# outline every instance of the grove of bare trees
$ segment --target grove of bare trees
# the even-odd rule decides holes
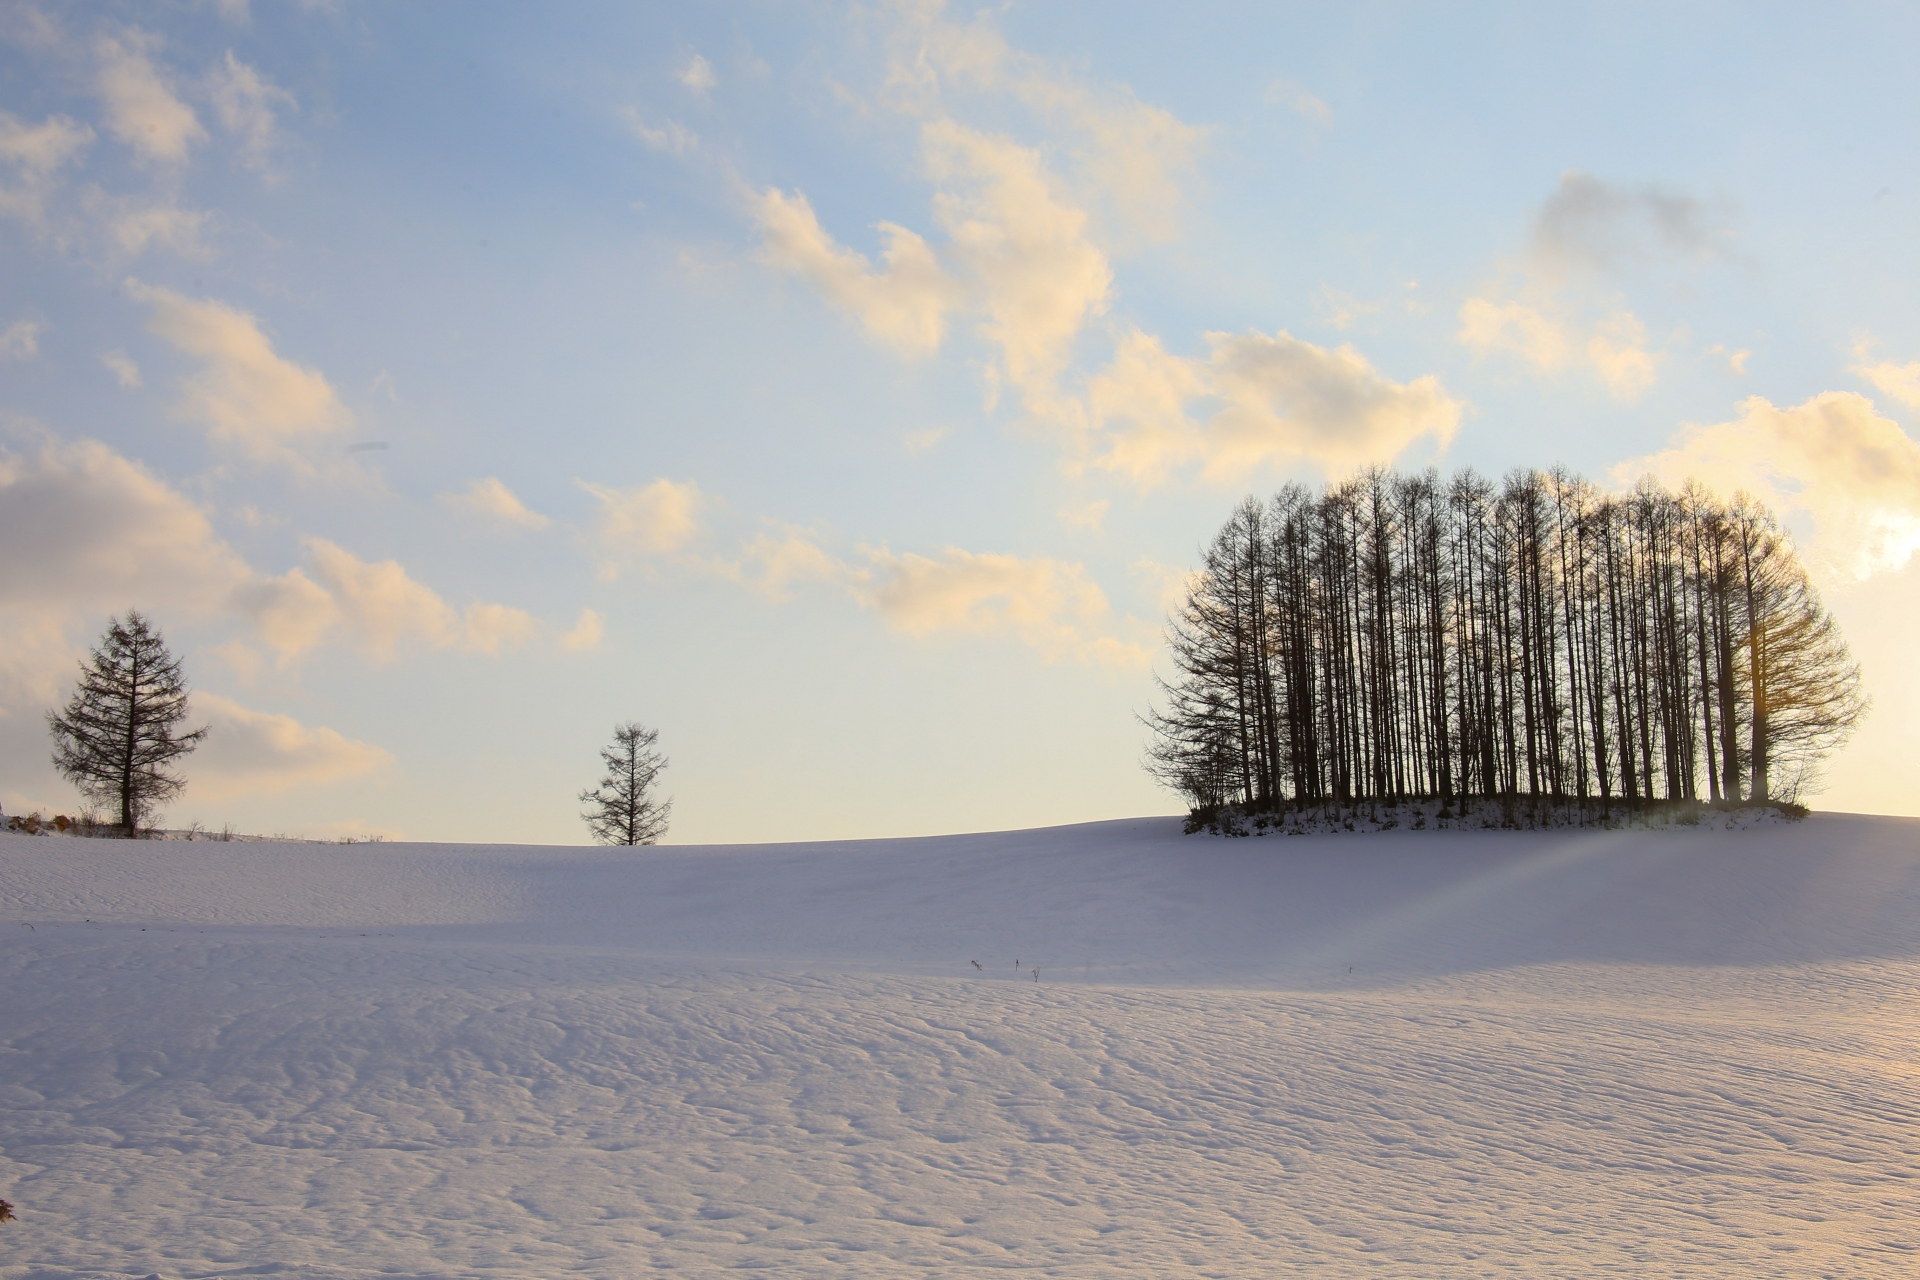
[[[1199,810],[1230,804],[1255,809],[1387,799],[1497,797],[1604,810],[1658,800],[1791,801],[1815,788],[1822,759],[1845,740],[1866,709],[1859,670],[1771,512],[1743,493],[1724,503],[1694,484],[1672,493],[1649,479],[1620,496],[1563,471],[1516,471],[1497,484],[1474,473],[1402,475],[1376,469],[1318,491],[1290,484],[1266,503],[1246,498],[1215,537],[1168,627],[1173,673],[1151,715],[1147,768]]]

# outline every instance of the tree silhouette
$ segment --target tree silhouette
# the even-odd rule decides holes
[[[613,743],[600,752],[606,771],[597,788],[581,792],[578,800],[590,806],[582,815],[597,843],[628,846],[651,845],[667,831],[672,802],[655,800],[653,788],[669,761],[653,749],[659,732],[632,721],[616,726]]]
[[[53,764],[89,799],[118,809],[120,827],[131,836],[159,805],[177,795],[186,783],[170,771],[171,762],[192,751],[207,734],[207,727],[180,734],[175,728],[188,715],[188,691],[179,661],[168,652],[162,637],[139,612],[130,610],[123,619],[113,620],[89,662],[81,664],[82,680],[63,714],[48,713],[48,724],[54,740]]]

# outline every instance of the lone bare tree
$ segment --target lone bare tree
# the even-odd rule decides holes
[[[63,715],[48,712],[48,724],[54,740],[53,763],[89,800],[118,808],[120,828],[132,836],[159,805],[177,795],[186,783],[169,770],[172,762],[192,751],[209,732],[206,727],[182,734],[175,729],[188,715],[188,691],[179,660],[168,653],[162,637],[140,613],[130,610],[123,619],[113,620],[90,661],[81,665],[82,679]]]
[[[630,721],[615,727],[613,743],[600,751],[607,772],[595,789],[580,792],[579,800],[590,807],[581,814],[597,843],[628,846],[651,845],[668,829],[672,800],[658,801],[653,794],[657,780],[668,764],[668,759],[653,749],[659,731]]]

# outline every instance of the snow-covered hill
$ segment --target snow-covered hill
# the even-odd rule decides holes
[[[1920,1252],[1920,821],[1824,815],[1790,827],[1735,833],[1415,834],[1252,841],[1181,838],[1175,819],[918,840],[643,851],[438,845],[156,844],[0,836],[0,1188],[21,1219],[0,1229],[0,1278],[263,1273],[303,1276],[951,1275],[1024,1269],[1055,1275],[1722,1275],[1899,1275]]]

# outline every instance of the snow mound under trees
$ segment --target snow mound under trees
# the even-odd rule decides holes
[[[1802,823],[1743,832],[1407,833],[1262,841],[1181,837],[1179,818],[916,840],[627,851],[489,846],[130,843],[0,837],[0,1191],[20,1217],[0,1228],[0,1277],[160,1276],[409,1277],[763,1273],[801,1277],[1038,1271],[1063,1277],[1165,1274],[1806,1276],[1898,1274],[1920,1251],[1920,821],[1818,815]]]

